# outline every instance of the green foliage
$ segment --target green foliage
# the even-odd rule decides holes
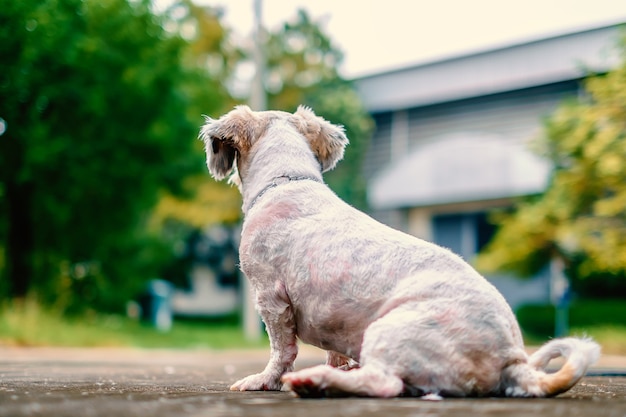
[[[242,51],[231,42],[230,32],[220,24],[220,11],[209,6],[198,6],[190,0],[180,0],[173,3],[164,14],[171,17],[165,26],[171,31],[182,34],[188,42],[183,54],[185,64],[209,75],[214,85],[206,86],[206,75],[202,75],[205,79],[190,83],[185,92],[187,96],[196,98],[203,95],[215,95],[213,102],[221,103],[219,107],[212,105],[210,100],[192,100],[193,106],[187,106],[187,113],[191,119],[197,121],[196,130],[202,122],[200,115],[205,114],[215,117],[228,110],[235,104],[226,87],[230,81],[236,65],[244,56]],[[201,173],[184,179],[180,184],[181,193],[162,192],[151,216],[150,225],[153,230],[160,230],[177,240],[182,239],[193,229],[200,229],[212,224],[238,222],[241,214],[241,199],[238,190],[224,183],[212,181],[208,176],[208,172],[204,167]],[[199,156],[204,160],[204,149],[199,140],[195,143]]]
[[[569,277],[574,281],[601,274],[625,277],[626,269],[626,163],[626,123],[626,61],[605,75],[590,76],[584,84],[586,95],[562,104],[546,122],[538,148],[553,163],[554,169],[549,186],[543,194],[518,204],[514,213],[501,215],[497,220],[500,228],[494,239],[479,258],[479,266],[487,270],[506,270],[528,275],[540,270],[553,256],[565,259]],[[626,53],[626,41],[620,46]]]
[[[196,140],[203,113],[216,117],[236,104],[227,87],[232,83],[234,69],[248,58],[229,31],[220,24],[220,10],[194,4],[191,0],[178,0],[159,16],[152,13],[150,0],[24,0],[2,3],[0,10],[0,120],[7,127],[0,140],[0,297],[24,297],[32,291],[48,304],[69,313],[82,313],[86,306],[98,310],[121,311],[125,301],[141,291],[146,280],[156,277],[172,264],[176,246],[190,229],[217,222],[238,222],[240,199],[235,189],[209,181],[201,142]],[[364,205],[364,183],[360,178],[360,164],[372,124],[350,84],[336,73],[342,56],[321,29],[302,12],[295,23],[287,25],[271,36],[267,46],[270,72],[267,82],[271,107],[293,111],[298,104],[310,104],[320,116],[344,125],[352,143],[338,169],[327,176],[328,183],[344,198],[356,205]]]
[[[314,22],[304,10],[299,10],[295,21],[286,23],[274,33],[270,33],[264,49],[266,57],[266,86],[268,94],[268,107],[274,109],[293,109],[304,102],[305,97],[309,94],[330,82],[341,81],[337,69],[343,58],[342,54],[332,43],[329,37],[323,32],[318,23]]]
[[[187,41],[182,55],[185,66],[196,69],[197,78],[189,82],[184,92],[188,98],[191,105],[187,109],[187,113],[194,123],[202,122],[198,115],[204,114],[219,116],[225,109],[230,109],[235,102],[232,98],[227,88],[236,66],[243,57],[243,52],[232,43],[230,31],[221,25],[221,10],[205,5],[201,6],[196,4],[191,0],[179,0],[174,2],[164,14],[166,18],[165,28],[170,32],[179,34]]]
[[[192,228],[201,229],[211,224],[233,224],[240,220],[241,212],[241,196],[236,187],[210,180],[206,175],[189,177],[183,184],[183,188],[189,191],[193,198],[183,198],[170,194],[164,194],[154,208],[151,220],[155,228],[167,227],[168,222],[182,223]]]
[[[35,289],[67,307],[89,304],[98,308],[120,308],[123,300],[157,272],[166,249],[155,235],[148,234],[144,225],[148,214],[161,189],[178,190],[181,179],[202,169],[202,157],[195,144],[200,108],[210,112],[222,106],[223,88],[183,59],[187,44],[181,37],[164,29],[164,20],[151,14],[149,1],[105,0],[25,0],[17,2],[4,2],[0,14],[0,113],[8,127],[0,142],[0,189],[4,189],[0,221],[1,238],[7,242],[5,277],[11,285],[7,289],[10,295],[25,295],[15,288]],[[205,93],[190,96],[188,92],[193,84],[203,86]],[[193,120],[187,115],[190,110],[195,113]],[[21,234],[28,244],[18,241]]]

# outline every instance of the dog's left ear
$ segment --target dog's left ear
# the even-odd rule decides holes
[[[254,113],[246,105],[241,105],[217,120],[206,117],[206,124],[201,128],[200,135],[200,139],[204,140],[207,160],[207,165],[212,176],[217,180],[221,180],[229,176],[233,171],[235,167],[237,157],[249,148],[258,127],[258,120]]]
[[[322,118],[315,115],[310,108],[300,105],[292,117],[291,120],[294,125],[308,140],[311,148],[315,154],[322,167],[322,173],[334,168],[337,163],[344,157],[344,150],[349,141],[345,134],[342,126],[334,125]]]

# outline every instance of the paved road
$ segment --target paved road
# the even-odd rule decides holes
[[[596,376],[589,376],[568,393],[554,399],[448,399],[438,402],[402,398],[387,400],[354,398],[313,400],[299,399],[286,392],[229,392],[227,386],[239,377],[261,370],[267,357],[266,351],[215,352],[203,351],[159,351],[115,349],[30,349],[0,347],[0,416],[85,416],[149,416],[153,417],[168,416],[266,416],[276,417],[297,415],[302,417],[339,416],[471,416],[583,416],[626,417],[626,376],[626,357],[604,357],[593,372]],[[323,357],[318,350],[303,349],[297,368],[322,362]]]

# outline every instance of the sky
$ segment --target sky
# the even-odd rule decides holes
[[[294,17],[298,8],[307,9],[313,19],[320,22],[336,45],[344,52],[345,58],[341,71],[344,76],[351,78],[416,64],[541,38],[626,21],[626,0],[379,0],[262,0],[264,24],[271,29]],[[198,0],[199,3],[222,7],[225,13],[223,23],[243,36],[251,32],[253,25],[253,0]]]

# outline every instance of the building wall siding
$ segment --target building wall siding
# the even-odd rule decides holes
[[[501,138],[505,140],[526,141],[535,138],[540,132],[542,118],[554,111],[559,104],[568,97],[578,95],[580,81],[569,81],[560,83],[501,94],[423,107],[416,107],[409,110],[408,143],[409,151],[421,146],[449,136],[462,134],[472,137],[486,136]],[[368,181],[393,162],[392,142],[391,138],[394,118],[392,112],[373,114],[376,124],[376,128],[363,165],[364,176]]]
[[[462,99],[518,90],[539,85],[546,85],[582,77],[591,72],[604,72],[618,64],[621,59],[615,45],[620,38],[620,24],[593,29],[509,46],[455,57],[363,77],[355,81],[368,110],[374,113],[415,106],[422,106],[437,103],[451,102]]]
[[[392,112],[384,112],[386,113],[374,114],[373,117],[375,124],[375,129],[372,136],[370,144],[363,161],[363,174],[366,181],[370,181],[377,172],[391,162],[391,147],[390,140],[391,136]]]

